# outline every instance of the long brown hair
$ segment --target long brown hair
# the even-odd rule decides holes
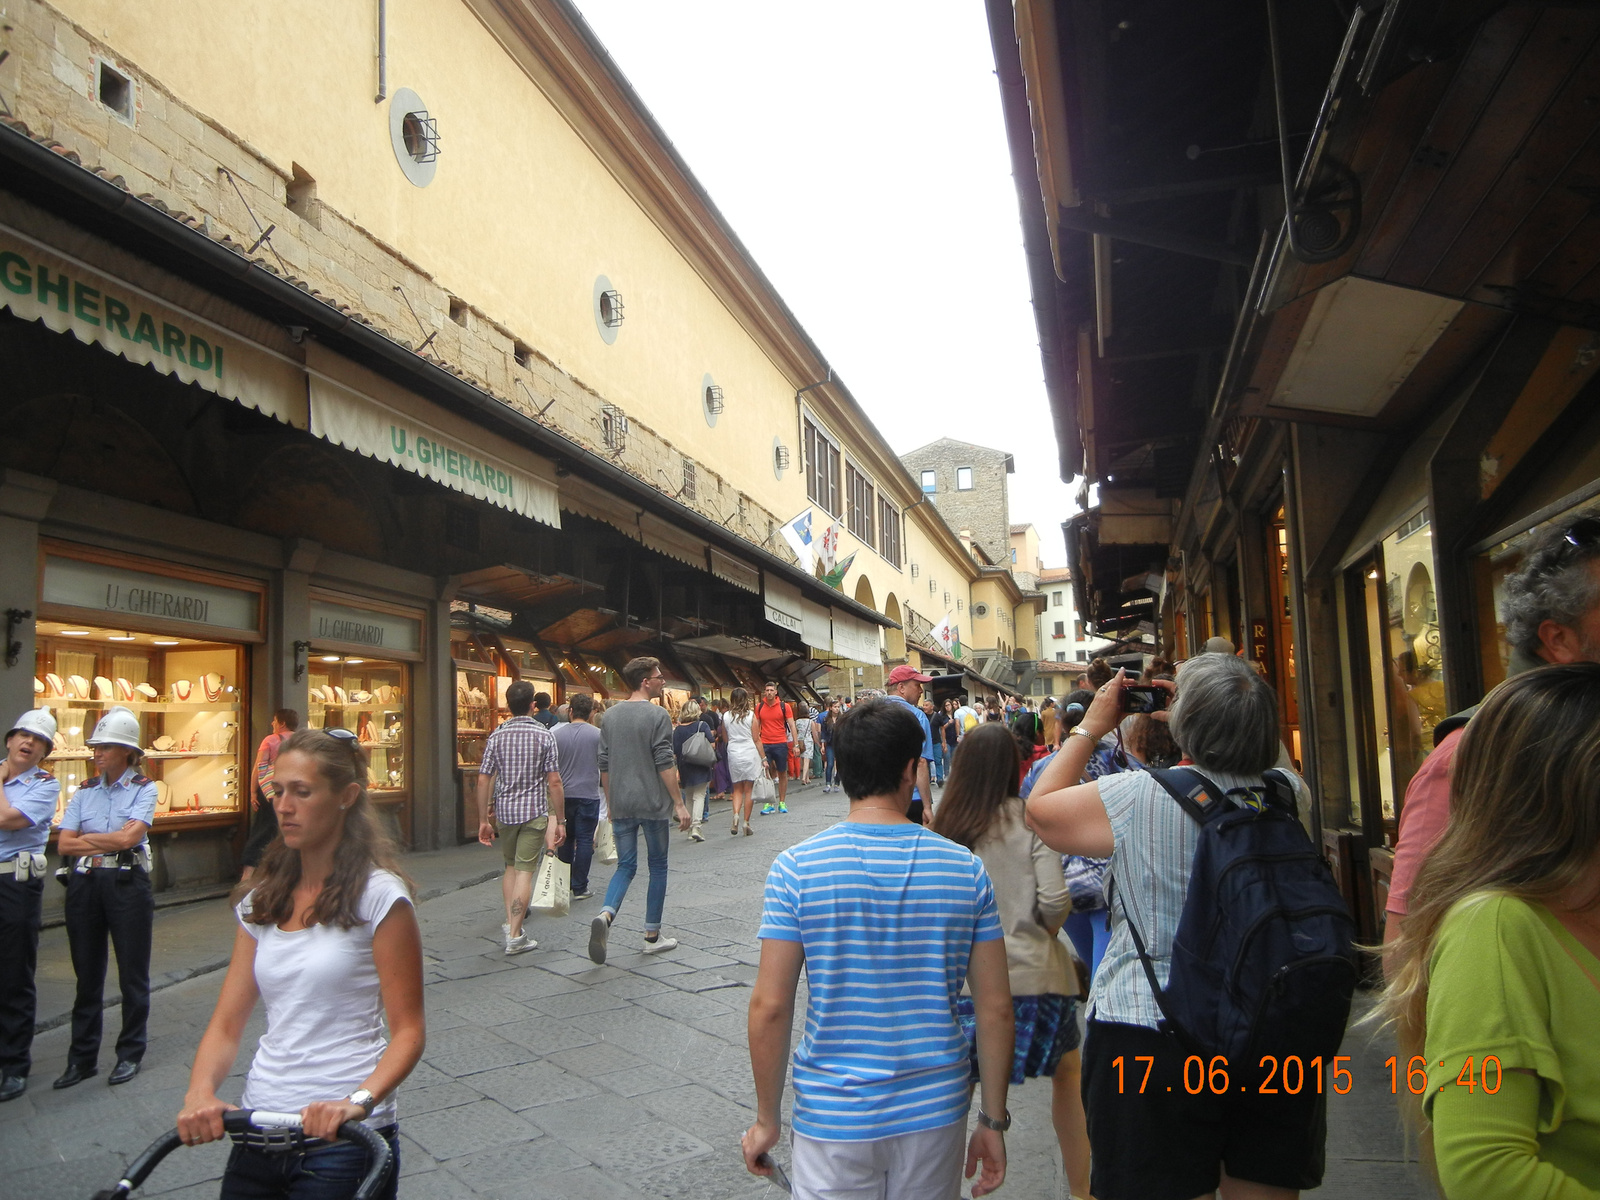
[[[748,691],[742,687],[734,687],[730,694],[730,704],[732,715],[737,719],[743,719],[752,712],[750,697]]]
[[[1389,981],[1379,1012],[1395,1025],[1403,1058],[1424,1052],[1430,964],[1440,926],[1452,907],[1473,894],[1487,892],[1510,895],[1532,903],[1549,904],[1573,886],[1589,880],[1600,841],[1600,739],[1593,733],[1600,724],[1600,664],[1572,664],[1539,669],[1514,676],[1492,692],[1463,734],[1452,768],[1450,822],[1418,874],[1402,932],[1384,951],[1390,960]],[[1408,1116],[1413,1122],[1421,1120],[1419,1097]]]
[[[336,794],[355,782],[360,792],[346,812],[342,838],[335,852],[333,869],[312,907],[307,923],[333,925],[346,930],[362,923],[358,911],[373,867],[396,874],[413,894],[414,888],[399,866],[396,847],[381,822],[367,793],[368,769],[367,757],[355,740],[337,738],[322,731],[308,728],[297,731],[282,744],[278,756],[299,751],[315,761],[318,772]],[[234,890],[233,902],[252,896],[247,922],[275,926],[293,917],[293,893],[301,878],[301,852],[286,847],[281,834],[268,845],[257,872]]]
[[[932,821],[932,830],[972,850],[995,822],[1007,800],[1017,796],[1021,761],[1016,739],[1006,725],[984,724],[976,727],[961,740],[952,759],[948,781]]]

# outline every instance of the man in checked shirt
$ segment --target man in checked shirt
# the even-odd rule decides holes
[[[528,715],[534,701],[533,685],[519,680],[508,687],[505,700],[512,715],[489,736],[479,770],[478,799],[480,819],[479,842],[490,846],[499,836],[506,865],[502,882],[507,921],[502,927],[507,956],[535,949],[538,944],[521,931],[529,905],[540,851],[554,852],[565,838],[564,798],[556,742],[549,729]]]

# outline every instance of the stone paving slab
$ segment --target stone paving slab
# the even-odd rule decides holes
[[[775,852],[838,819],[846,800],[813,787],[791,792],[791,815],[760,820],[755,838],[673,839],[665,929],[681,946],[658,957],[640,954],[645,879],[637,879],[613,930],[611,961],[599,968],[587,958],[588,926],[599,901],[580,902],[567,918],[532,917],[527,927],[539,948],[508,960],[499,949],[498,855],[475,845],[424,857],[429,901],[419,907],[426,956],[427,1054],[400,1093],[402,1198],[457,1200],[471,1196],[523,1200],[776,1200],[778,1189],[744,1172],[737,1139],[753,1118],[754,1095],[745,1036],[746,1008],[760,950],[755,938],[765,873]],[[232,939],[233,919],[221,901],[193,905],[161,919],[193,939],[189,959],[170,958],[169,971],[188,976],[156,993],[145,1069],[136,1080],[112,1092],[101,1077],[57,1094],[47,1086],[65,1059],[67,1030],[51,1028],[36,1039],[34,1085],[22,1099],[0,1107],[0,1198],[24,1200],[87,1196],[116,1180],[128,1160],[171,1124],[183,1095],[195,1046],[215,1003],[222,975],[199,970],[208,954]],[[1381,1064],[1391,1050],[1362,1030],[1347,1042],[1359,1094],[1331,1099],[1328,1180],[1314,1195],[1346,1200],[1431,1197],[1407,1154]],[[1064,1200],[1065,1189],[1050,1121],[1048,1085],[1032,1080],[1012,1093],[1011,1167],[1003,1196]],[[215,1197],[227,1147],[178,1150],[140,1192],[186,1200]],[[254,1016],[224,1094],[236,1097],[263,1019]],[[612,868],[596,864],[595,886],[603,891]]]

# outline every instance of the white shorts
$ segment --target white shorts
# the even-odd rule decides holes
[[[901,1135],[874,1141],[849,1142],[816,1140],[793,1132],[791,1178],[795,1200],[959,1200],[965,1153],[966,1122],[961,1120],[942,1128]]]

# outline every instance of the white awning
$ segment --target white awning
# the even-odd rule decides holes
[[[804,623],[802,602],[799,587],[777,577],[770,572],[763,572],[765,615],[767,620],[789,631],[798,633],[802,631]]]
[[[839,609],[830,609],[832,629],[833,652],[836,656],[865,664],[881,664],[878,627]]]
[[[458,415],[430,403],[318,345],[308,341],[307,364],[310,377],[311,433],[349,449],[430,479],[455,490],[555,527],[560,528],[559,500],[552,463]]]
[[[832,634],[830,610],[802,598],[802,623],[801,636],[804,643],[816,649],[826,652],[832,652],[834,644]]]
[[[760,593],[760,573],[756,568],[721,551],[715,547],[709,547],[709,558],[711,573],[718,578],[754,593]]]
[[[306,380],[304,370],[293,361],[159,297],[144,288],[101,271],[80,260],[55,251],[18,230],[0,224],[0,307],[25,320],[41,322],[52,331],[71,334],[78,340],[262,412],[272,418],[303,429],[306,424]]]

